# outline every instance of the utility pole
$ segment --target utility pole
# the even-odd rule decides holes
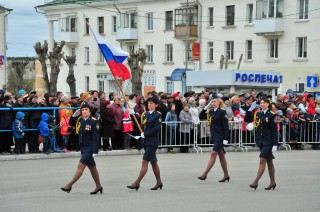
[[[189,42],[188,43],[189,33],[189,5],[188,0],[187,0],[186,17],[186,25],[185,30],[186,34],[185,49],[185,72],[187,71],[188,65],[188,56],[189,50],[188,46]],[[183,87],[184,87],[185,92],[187,91],[186,78],[186,72],[182,79],[184,83]]]

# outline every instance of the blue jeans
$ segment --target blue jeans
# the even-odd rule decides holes
[[[174,145],[175,143],[175,138],[176,128],[174,127],[168,126],[167,135],[167,145]]]
[[[50,135],[46,137],[44,137],[43,144],[43,152],[49,152],[47,151],[51,150],[52,144],[52,140]]]

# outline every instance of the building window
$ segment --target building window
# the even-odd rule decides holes
[[[284,0],[258,0],[256,5],[257,17],[258,21],[259,19],[270,18],[278,18],[283,17],[284,5]]]
[[[76,54],[75,47],[71,47],[70,50],[70,55],[72,56],[76,56]]]
[[[190,7],[188,8],[184,8],[176,9],[175,12],[175,25],[178,26],[184,26],[188,25],[189,26],[197,26],[198,24],[198,11],[196,7]]]
[[[229,60],[233,60],[234,58],[234,41],[226,41],[225,43],[225,47],[226,51],[224,52],[226,52],[226,56]]]
[[[173,93],[173,80],[172,82],[170,77],[165,77],[165,92],[168,93]]]
[[[85,76],[85,88],[87,92],[90,90],[89,81],[89,76]]]
[[[301,93],[305,91],[305,83],[301,82],[297,82],[296,85],[296,89],[295,90]]]
[[[246,43],[246,60],[252,60],[252,40],[247,40]]]
[[[233,5],[229,6],[226,6],[226,24],[227,26],[234,25],[235,11],[235,6]]]
[[[144,82],[144,86],[155,86],[156,84],[156,80],[155,71],[153,70],[146,70],[144,71],[143,72]]]
[[[309,0],[299,0],[299,19],[308,19],[308,14]]]
[[[103,34],[104,32],[104,17],[98,17],[98,32],[99,34]]]
[[[269,44],[269,57],[272,58],[278,58],[278,39],[270,39]]]
[[[153,45],[147,45],[146,47],[147,51],[147,57],[148,55],[147,59],[148,64],[149,63],[153,63]]]
[[[173,45],[171,44],[166,44],[165,47],[165,62],[172,62],[173,60]]]
[[[153,30],[153,13],[147,13],[146,16],[146,30],[151,31]]]
[[[297,38],[297,57],[300,58],[307,58],[307,37],[301,37]]]
[[[85,47],[85,63],[88,64],[90,63],[90,54],[89,47]]]
[[[130,55],[132,51],[135,52],[135,46],[133,45],[128,45],[128,52]]]
[[[85,30],[85,34],[89,34],[89,18],[85,18],[85,24],[86,22]]]
[[[192,60],[192,43],[189,43],[187,46],[187,48],[185,54],[185,60],[187,57],[187,62],[191,62]]]
[[[96,62],[100,63],[104,63],[104,57],[99,47],[98,48],[98,61]]]
[[[212,7],[208,8],[208,26],[211,27],[213,26],[213,15],[214,9],[215,8]]]
[[[115,32],[113,33],[117,32],[117,21],[116,16],[112,16],[112,32]]]
[[[249,24],[253,22],[253,4],[247,4],[247,23]]]
[[[214,60],[213,53],[214,53],[213,49],[214,51],[213,46],[214,46],[213,42],[208,42],[208,61],[211,62]]]
[[[106,81],[102,80],[98,80],[98,91],[104,91],[104,82]]]
[[[173,30],[173,11],[166,11],[166,16],[165,18],[166,22],[165,29],[168,30]]]

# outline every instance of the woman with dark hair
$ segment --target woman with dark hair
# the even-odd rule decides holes
[[[115,115],[113,110],[111,107],[110,102],[109,100],[105,100],[101,109],[100,113],[102,125],[101,134],[103,135],[101,135],[103,139],[103,146],[102,146],[104,151],[108,151],[107,150],[111,151],[112,149],[110,145],[110,138],[114,135],[113,128],[113,124],[115,120]]]
[[[207,175],[215,163],[217,155],[219,157],[221,166],[224,173],[224,178],[218,182],[223,182],[228,181],[229,183],[230,178],[227,167],[227,162],[225,158],[225,154],[224,145],[228,144],[229,133],[228,118],[227,120],[226,112],[224,109],[224,105],[221,99],[217,95],[213,95],[212,99],[207,106],[203,109],[199,115],[200,119],[206,117],[210,125],[211,139],[213,146],[213,150],[211,151],[211,155],[208,163],[204,173],[197,179],[202,180],[206,180]]]
[[[277,126],[275,120],[276,115],[274,113],[271,109],[270,102],[268,99],[261,99],[260,102],[260,110],[254,115],[252,111],[249,110],[246,114],[246,120],[250,120],[254,122],[256,131],[255,132],[255,140],[257,145],[260,149],[260,161],[258,170],[257,175],[253,182],[250,185],[251,188],[257,189],[259,181],[263,174],[265,170],[266,164],[268,165],[268,169],[270,180],[270,185],[264,189],[267,190],[275,189],[276,185],[275,178],[275,170],[273,162],[274,157],[273,153],[277,151],[278,137],[277,130]]]
[[[76,112],[73,116],[74,119],[78,119],[77,124],[77,132],[79,135],[79,148],[81,151],[81,158],[78,164],[77,170],[70,182],[60,189],[68,193],[72,190],[73,185],[82,175],[84,170],[88,165],[88,167],[95,182],[96,186],[95,190],[89,194],[97,194],[98,192],[103,193],[103,188],[100,183],[99,175],[94,158],[98,153],[100,142],[99,127],[99,123],[97,119],[91,116],[91,106],[87,103],[85,101],[80,110],[81,116],[80,120],[77,116],[78,112]]]

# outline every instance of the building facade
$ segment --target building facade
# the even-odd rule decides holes
[[[319,90],[318,85],[320,69],[319,57],[320,41],[320,20],[319,15],[320,1],[314,0],[223,0],[198,0],[194,1],[170,0],[126,0],[110,1],[83,1],[55,0],[39,6],[38,9],[43,10],[48,21],[49,31],[48,41],[52,45],[54,36],[54,21],[59,24],[59,39],[67,42],[63,50],[68,55],[77,55],[77,60],[75,69],[77,84],[77,93],[92,89],[103,90],[108,93],[117,89],[112,76],[94,39],[89,30],[87,23],[105,39],[117,45],[121,46],[123,50],[128,51],[144,48],[148,55],[147,62],[144,69],[143,82],[143,90],[157,90],[171,93],[184,90],[185,76],[185,70],[199,71],[227,69],[232,70],[238,69],[280,73],[283,77],[277,92],[283,93],[288,89],[314,91]],[[62,62],[58,88],[65,92],[70,91],[65,80],[68,73],[68,66]],[[130,82],[125,82],[124,89],[131,86]],[[240,65],[238,59],[243,55]]]
[[[0,5],[0,88],[6,88],[7,78],[7,71],[6,54],[7,46],[6,42],[7,22],[7,17],[11,10],[13,9],[9,9],[4,7]]]

